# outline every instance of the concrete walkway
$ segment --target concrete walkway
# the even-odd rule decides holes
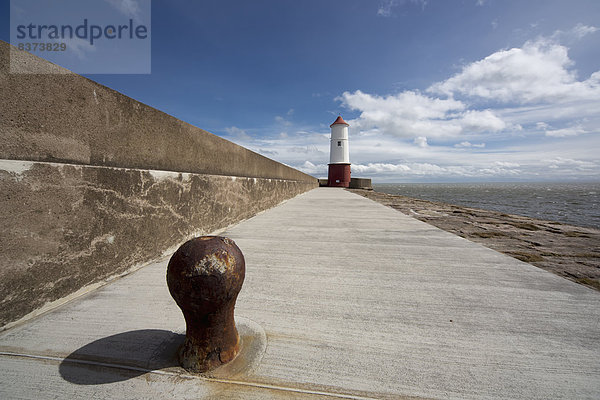
[[[0,334],[0,398],[157,398],[244,398],[402,398],[407,397],[457,399],[600,399],[600,294],[539,269],[433,227],[357,195],[338,189],[320,188],[307,193],[233,227],[223,234],[234,239],[246,256],[246,280],[235,311],[245,352],[231,369],[217,372],[214,378],[187,376],[172,357],[185,326],[180,312],[168,294],[165,280],[166,258],[42,316]]]

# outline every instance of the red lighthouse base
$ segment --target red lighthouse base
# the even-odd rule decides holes
[[[351,178],[351,173],[350,164],[329,164],[328,175],[328,187],[349,187],[350,182]]]

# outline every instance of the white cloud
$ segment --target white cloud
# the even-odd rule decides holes
[[[574,169],[581,172],[586,171],[592,171],[598,169],[598,163],[589,161],[581,160],[576,160],[567,158],[559,157],[554,157],[556,158],[544,160],[544,162],[548,168],[555,169]]]
[[[407,172],[412,170],[408,165],[402,164],[380,163],[369,163],[365,165],[357,164],[351,166],[352,170],[357,173],[373,175],[384,173],[395,172]]]
[[[275,156],[279,154],[277,151],[273,150],[262,149],[258,149],[258,151],[261,155],[262,154],[269,156]]]
[[[516,168],[520,166],[520,164],[511,162],[507,162],[497,161],[493,164],[500,167],[512,168]]]
[[[289,147],[288,150],[289,152],[296,153],[308,154],[313,153],[319,153],[319,149],[314,145],[308,145],[306,146],[299,146]]]
[[[246,131],[237,127],[233,126],[231,127],[227,127],[225,128],[225,132],[227,132],[227,136],[230,140],[239,141],[248,141],[252,139],[250,135],[246,133]]]
[[[549,125],[547,123],[543,122],[537,122],[536,124],[536,128],[543,130],[547,130],[549,127]]]
[[[399,137],[417,137],[421,136],[442,137],[455,137],[465,133],[482,132],[495,132],[506,128],[507,124],[503,121],[490,110],[465,110],[466,106],[463,102],[451,98],[445,99],[430,97],[415,91],[405,91],[395,95],[382,96],[367,94],[358,90],[353,93],[345,92],[338,99],[344,107],[361,112],[359,118],[349,121],[352,130],[377,130],[381,133]]]
[[[295,167],[298,169],[308,174],[315,176],[326,176],[327,174],[327,167],[329,167],[325,164],[320,164],[316,165],[311,162],[307,160],[302,165]]]
[[[338,99],[342,101],[346,106],[352,109],[362,110],[366,117],[374,121],[380,120],[391,113],[408,120],[423,119],[436,119],[443,118],[449,111],[458,111],[462,110],[466,107],[462,102],[451,99],[443,99],[428,97],[416,91],[405,91],[395,95],[391,95],[384,97],[367,94],[358,90],[353,93],[345,92]]]
[[[475,144],[473,144],[468,141],[463,141],[463,142],[455,144],[454,147],[459,148],[483,148],[485,147],[485,143]]]
[[[598,29],[597,27],[587,26],[582,24],[578,24],[576,27],[571,30],[571,31],[576,37],[580,39],[589,34],[594,33],[599,30]]]
[[[553,137],[566,137],[582,135],[582,134],[591,133],[583,127],[581,122],[575,123],[564,127],[559,129],[554,128],[546,122],[537,122],[535,125],[536,129],[542,131],[546,136]]]
[[[284,126],[286,126],[286,127],[291,125],[291,122],[289,121],[285,118],[281,116],[276,116],[275,119],[275,121]]]
[[[600,132],[600,115],[597,111],[600,107],[600,99],[584,99],[577,100],[575,99],[567,102],[551,102],[544,104],[510,107],[495,110],[498,116],[512,125],[530,125],[535,126],[538,130],[543,129],[543,125],[537,125],[540,121],[549,126],[554,125],[556,129],[568,126],[574,121],[580,121],[581,125],[588,131],[593,132]]]
[[[490,110],[477,111],[473,110],[467,110],[462,116],[460,121],[462,126],[463,131],[472,132],[483,132],[490,131],[495,132],[500,131],[506,128],[507,124]]]
[[[464,96],[505,103],[531,104],[553,102],[563,102],[575,99],[600,99],[600,76],[596,73],[586,80],[578,81],[575,71],[571,69],[573,62],[568,56],[568,48],[550,40],[541,38],[537,40],[526,42],[523,47],[498,51],[483,59],[465,66],[460,73],[444,81],[431,85],[427,92],[453,97]]]
[[[599,30],[597,27],[585,25],[580,23],[571,29],[567,31],[557,30],[551,37],[556,40],[564,41],[568,41],[579,40],[588,35],[594,33]]]
[[[587,133],[587,131],[580,126],[580,125],[576,126],[559,129],[551,130],[545,130],[545,134],[546,136],[557,137],[562,137],[575,136]]]
[[[426,148],[428,146],[427,139],[426,137],[420,136],[414,139],[414,143],[418,145],[418,146],[422,148]]]

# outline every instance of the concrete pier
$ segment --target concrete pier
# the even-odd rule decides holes
[[[246,280],[237,302],[236,313],[243,349],[231,368],[206,376],[191,376],[178,366],[175,351],[183,339],[185,324],[181,313],[169,295],[165,280],[167,257],[46,314],[0,333],[0,398],[257,398],[397,398],[492,399],[600,399],[600,293],[589,289],[416,220],[384,206],[341,189],[319,187],[220,233],[234,239],[246,257]]]

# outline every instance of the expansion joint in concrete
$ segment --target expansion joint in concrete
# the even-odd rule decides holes
[[[174,377],[193,380],[194,379],[218,383],[245,386],[293,393],[324,396],[335,398],[359,400],[377,400],[374,398],[347,394],[318,391],[289,387],[251,382],[223,379],[219,379],[196,375],[169,371],[155,370],[113,363],[100,362],[91,360],[75,359],[67,359],[59,357],[39,355],[23,353],[17,353],[0,351],[0,357],[7,357],[24,358],[36,360],[51,361],[60,363],[65,362],[82,365],[101,367],[124,370],[140,372],[163,376]]]

